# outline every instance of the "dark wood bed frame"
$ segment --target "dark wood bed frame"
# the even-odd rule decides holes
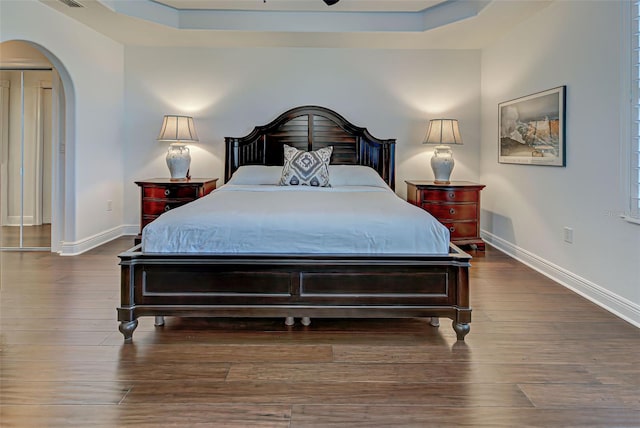
[[[164,316],[195,317],[302,317],[325,318],[353,317],[364,318],[442,317],[451,318],[459,341],[470,331],[471,311],[469,304],[469,276],[470,256],[451,243],[448,255],[353,255],[319,254],[143,254],[139,245],[119,255],[121,268],[121,305],[118,309],[119,328],[126,342],[130,342],[140,316],[156,316],[157,325]],[[257,127],[244,138],[226,137],[225,182],[242,164],[283,165],[283,143],[305,150],[313,150],[330,145],[334,146],[331,164],[350,164],[371,166],[393,189],[395,184],[394,157],[395,139],[382,140],[374,137],[365,129],[355,126],[334,111],[318,106],[302,106],[287,111],[267,125]]]

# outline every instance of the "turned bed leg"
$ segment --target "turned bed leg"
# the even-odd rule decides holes
[[[157,326],[164,326],[165,322],[164,316],[155,316],[155,321],[154,325]]]
[[[457,336],[457,339],[463,341],[465,336],[469,333],[470,329],[470,325],[467,323],[458,323],[454,320],[452,324]]]
[[[131,343],[132,341],[132,336],[135,329],[137,328],[138,324],[138,320],[136,319],[132,321],[124,321],[120,323],[119,327],[119,331],[123,334],[125,343]]]

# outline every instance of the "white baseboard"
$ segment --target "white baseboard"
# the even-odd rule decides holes
[[[139,225],[122,225],[117,227],[74,242],[62,242],[60,248],[59,254],[63,256],[73,256],[78,255],[125,235],[136,235],[139,229]]]
[[[536,255],[517,246],[497,236],[483,230],[480,234],[486,243],[502,251],[517,260],[548,277],[558,283],[582,296],[615,315],[640,328],[640,305],[639,305],[613,293],[605,288],[581,277]]]

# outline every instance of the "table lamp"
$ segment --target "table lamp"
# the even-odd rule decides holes
[[[458,125],[458,120],[454,119],[433,119],[430,120],[428,129],[424,144],[436,144],[433,155],[430,162],[435,178],[435,183],[449,183],[451,173],[454,166],[453,152],[448,145],[453,144],[462,144],[462,141]]]
[[[166,158],[166,162],[170,172],[172,181],[181,181],[189,179],[189,170],[191,158],[189,149],[184,142],[195,142],[199,141],[195,128],[193,118],[189,116],[171,115],[165,115],[159,136],[157,138],[158,141],[165,141],[170,143]]]

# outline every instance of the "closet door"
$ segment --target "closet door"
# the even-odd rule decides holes
[[[0,215],[2,223],[1,244],[2,249],[49,250],[51,239],[50,223],[51,213],[51,150],[52,146],[51,133],[51,70],[2,70],[0,74],[0,102],[2,106],[0,117],[0,179],[2,183],[0,190]]]

